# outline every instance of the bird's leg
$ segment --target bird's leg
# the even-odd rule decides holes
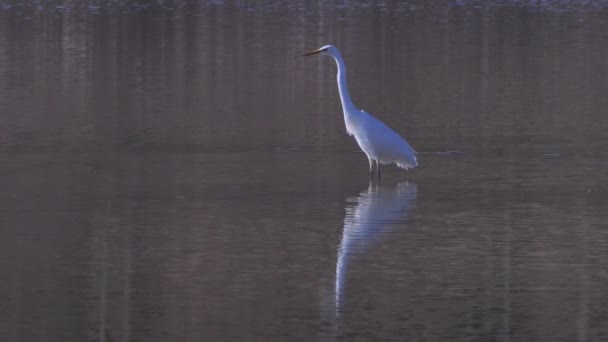
[[[377,180],[380,181],[380,175],[381,177],[380,170],[380,164],[377,160],[376,162],[377,174]]]
[[[369,162],[370,166],[370,180],[373,180],[373,159],[372,159],[368,157]]]

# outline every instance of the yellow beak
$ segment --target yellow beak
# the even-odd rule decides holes
[[[316,49],[318,50],[313,50],[305,53],[301,56],[308,56],[317,54],[321,52],[321,49]]]

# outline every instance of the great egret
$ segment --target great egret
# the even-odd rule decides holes
[[[370,177],[373,178],[373,168],[374,160],[376,163],[377,174],[378,180],[380,177],[380,164],[395,164],[399,167],[407,170],[417,166],[416,151],[406,142],[407,141],[385,124],[364,111],[357,109],[352,102],[348,91],[346,77],[346,68],[342,57],[338,49],[330,44],[317,49],[303,54],[303,56],[309,56],[318,54],[333,57],[337,65],[337,79],[340,97],[343,109],[346,129],[348,134],[354,137],[362,151],[367,155],[370,166]]]

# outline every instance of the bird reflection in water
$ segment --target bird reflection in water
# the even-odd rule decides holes
[[[341,242],[339,247],[335,275],[335,317],[337,318],[343,307],[343,294],[346,283],[346,275],[351,256],[363,253],[382,236],[390,232],[405,222],[411,209],[415,204],[417,193],[416,183],[404,182],[391,186],[374,186],[371,182],[369,188],[355,197],[347,199],[346,213]]]

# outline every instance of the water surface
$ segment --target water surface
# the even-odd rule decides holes
[[[343,1],[300,4],[293,2],[119,2],[11,1],[0,4],[0,277],[0,334],[5,341],[515,341],[600,341],[608,339],[608,296],[607,166],[608,8],[603,2],[383,2]],[[335,66],[329,58],[298,58],[302,52],[331,42],[341,49],[349,71],[349,84],[354,103],[394,127],[419,151],[420,167],[408,173],[386,165],[380,185],[368,183],[368,162],[345,132],[335,80]]]

